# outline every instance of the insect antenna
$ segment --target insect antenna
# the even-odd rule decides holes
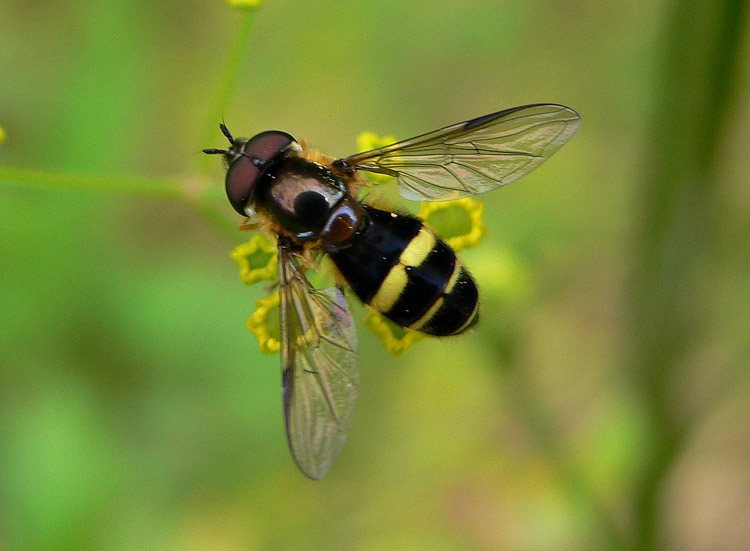
[[[235,145],[235,143],[234,139],[232,135],[224,123],[222,123],[224,122],[220,123],[220,128],[222,132],[229,141],[231,145]]]
[[[231,133],[223,122],[220,124],[220,128],[223,134],[228,140],[231,146],[236,146],[235,141]],[[223,149],[213,148],[207,148],[202,151],[207,154],[223,154],[227,155],[231,152]]]
[[[207,154],[226,154],[230,153],[226,150],[214,148],[207,148],[203,149],[203,152]]]

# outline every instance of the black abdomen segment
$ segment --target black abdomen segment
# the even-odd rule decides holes
[[[346,248],[330,247],[328,253],[361,300],[399,325],[429,334],[441,336],[462,333],[477,321],[478,295],[476,285],[451,248],[438,238],[417,219],[365,206],[367,220],[365,228]]]

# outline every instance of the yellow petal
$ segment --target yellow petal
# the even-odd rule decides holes
[[[227,3],[232,7],[246,9],[254,9],[258,8],[262,4],[262,0],[227,0]]]
[[[265,354],[272,354],[280,352],[279,309],[280,300],[278,291],[273,294],[255,301],[256,309],[248,319],[246,323],[247,328],[255,335],[258,340],[260,351]]]
[[[476,246],[486,234],[486,227],[482,220],[484,204],[471,198],[464,198],[455,201],[435,202],[423,202],[417,215],[456,251]]]
[[[259,233],[253,236],[250,241],[236,247],[232,250],[231,255],[232,259],[236,261],[240,268],[240,277],[245,284],[250,285],[260,281],[275,281],[277,278],[277,250],[275,245],[268,240],[264,235]]]
[[[392,136],[379,137],[375,133],[369,132],[363,132],[357,136],[357,148],[359,152],[363,152],[383,147],[394,143],[398,141],[396,137]],[[385,174],[380,174],[365,172],[361,173],[372,181],[378,183],[382,183],[387,181],[392,177]]]
[[[400,327],[377,312],[370,311],[364,320],[365,324],[384,344],[387,350],[395,356],[399,356],[405,353],[412,345],[426,337],[426,334]]]

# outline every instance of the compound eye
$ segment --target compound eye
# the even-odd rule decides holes
[[[293,137],[285,132],[277,131],[265,131],[255,136],[248,141],[244,149],[244,155],[257,159],[261,161],[271,161],[277,155],[295,141]]]
[[[255,185],[260,176],[260,170],[255,165],[249,157],[241,156],[234,160],[230,166],[227,172],[225,184],[227,196],[233,208],[240,214],[245,215],[245,209],[248,205]]]
[[[291,135],[278,131],[266,131],[255,136],[237,149],[238,154],[231,163],[226,176],[226,191],[228,199],[235,210],[242,215],[246,215],[245,210],[253,198],[253,194],[259,180],[269,165],[288,147],[296,141]]]

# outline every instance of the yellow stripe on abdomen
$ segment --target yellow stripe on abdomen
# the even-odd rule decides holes
[[[382,282],[378,290],[369,303],[371,307],[382,313],[387,313],[394,305],[402,295],[408,283],[407,267],[419,267],[431,252],[437,242],[435,236],[423,226],[407,245],[401,254],[398,261],[391,269]]]
[[[408,277],[404,266],[397,262],[391,269],[381,284],[378,290],[369,303],[369,305],[377,311],[383,313],[387,313],[393,306],[401,295],[408,282]]]
[[[435,246],[436,242],[436,237],[428,229],[423,226],[418,233],[407,246],[400,256],[399,263],[404,266],[410,266],[417,267],[421,265]]]
[[[441,296],[422,317],[408,327],[410,329],[416,331],[421,331],[428,323],[442,306],[445,299]],[[444,291],[444,294],[450,294],[459,276],[462,266],[460,260],[456,257],[454,265],[454,269]]]

